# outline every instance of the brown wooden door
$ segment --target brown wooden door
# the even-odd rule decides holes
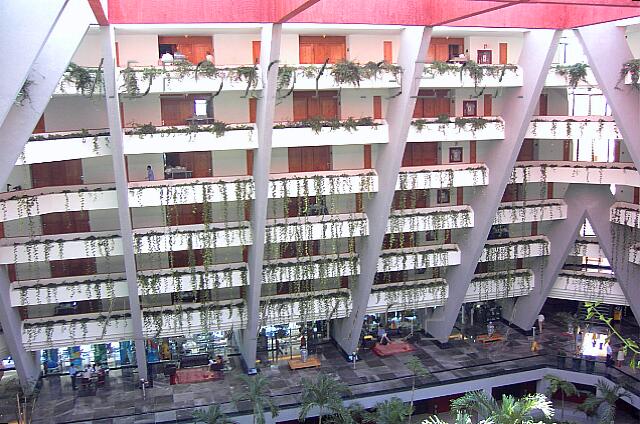
[[[548,98],[547,94],[542,94],[540,95],[539,106],[539,115],[542,116],[548,116]]]
[[[79,185],[83,184],[82,179],[82,163],[80,159],[69,160],[54,162],[31,164],[30,167],[33,188],[56,186]]]
[[[438,143],[407,143],[405,149],[402,164],[403,167],[421,166],[430,166],[438,164]]]
[[[311,240],[311,241],[283,243],[281,249],[281,258],[291,258],[298,257],[315,256],[319,255],[319,240]]]
[[[56,261],[50,261],[51,274],[52,278],[76,276],[89,275],[97,274],[96,258],[83,258],[81,259],[72,259]]]
[[[508,44],[506,43],[500,43],[499,46],[499,64],[508,64],[507,55]]]
[[[427,55],[427,62],[430,63],[434,61],[445,61],[449,60],[452,53],[457,52],[459,53],[464,51],[464,38],[440,38],[436,37],[431,39]]]
[[[169,252],[169,256],[170,266],[174,268],[196,266],[202,266],[204,263],[204,250],[200,249],[197,249],[190,252],[186,250],[183,251]]]
[[[329,63],[336,63],[346,58],[346,37],[342,36],[328,36],[324,37],[314,36],[299,36],[299,51],[301,64],[319,64],[324,63],[326,59],[329,59]]]
[[[492,95],[490,94],[485,94],[484,97],[484,116],[492,116]]]
[[[194,101],[190,96],[186,98],[176,97],[161,97],[161,115],[163,126],[172,126],[187,125],[187,119],[192,118],[194,114]]]
[[[186,167],[186,169],[192,171],[192,178],[204,178],[212,176],[212,158],[211,151],[205,151],[203,152],[183,152],[179,153],[179,159],[180,165]]]
[[[534,151],[534,139],[524,139],[519,153],[516,161],[533,161],[535,156]]]
[[[509,184],[506,186],[501,202],[510,202],[517,201],[521,200],[522,189],[521,184]]]
[[[330,171],[331,169],[331,146],[311,146],[309,147],[293,147],[288,149],[289,173],[299,172]]]
[[[434,118],[443,114],[450,115],[450,105],[449,90],[439,90],[423,89],[419,91],[414,110],[413,118]]]
[[[213,40],[211,36],[193,36],[186,35],[182,36],[158,36],[158,44],[171,44],[176,45],[177,51],[185,55],[187,60],[192,63],[196,64],[206,59],[207,52],[213,53]]]
[[[88,211],[69,211],[71,212],[55,213],[46,214],[41,216],[43,234],[47,235],[90,232],[90,228]]]
[[[365,145],[363,146],[364,160],[364,169],[371,169],[372,167],[372,150],[371,145]]]
[[[338,107],[338,93],[335,91],[320,91],[317,98],[314,92],[302,91],[293,93],[293,109],[294,121],[303,121],[311,118],[330,119],[335,119],[339,118]]]
[[[476,140],[471,140],[470,143],[470,163],[476,163],[477,159],[477,151]]]
[[[401,191],[395,191],[394,196],[392,209],[396,210],[407,209],[421,208],[425,208],[429,207],[429,190],[405,190]]]
[[[564,140],[563,145],[563,161],[570,161],[571,159],[571,145],[572,141],[570,140]]]
[[[373,96],[373,118],[376,119],[382,119],[382,109],[381,96]]]
[[[189,225],[200,224],[204,223],[203,209],[203,204],[189,204],[185,205],[169,205],[166,210],[167,222],[169,226]]]
[[[383,44],[383,52],[384,50],[383,57],[384,61],[388,63],[393,63],[392,45],[392,41],[384,41]]]
[[[254,64],[258,64],[260,60],[261,48],[261,41],[252,41],[252,52],[253,62]]]

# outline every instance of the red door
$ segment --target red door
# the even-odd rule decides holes
[[[500,43],[499,46],[499,64],[506,64],[508,63],[507,58],[507,51],[508,47],[507,43]]]
[[[402,163],[402,167],[421,166],[430,166],[438,164],[438,147],[437,143],[407,143],[406,145]]]
[[[252,41],[252,50],[253,62],[254,64],[258,64],[260,59],[261,47],[261,41]]]
[[[33,188],[55,186],[78,185],[83,184],[82,177],[82,163],[80,159],[69,160],[54,162],[31,164],[30,167]]]
[[[312,118],[317,118],[329,120],[339,118],[338,107],[338,92],[334,91],[321,91],[317,97],[315,92],[303,91],[298,91],[293,93],[293,111],[294,121],[303,121]]]
[[[542,94],[540,95],[539,106],[539,115],[542,116],[548,116],[548,98],[547,94]]]
[[[484,97],[484,116],[492,116],[492,95],[490,94],[485,94]]]
[[[392,46],[392,42],[390,41],[384,41],[383,44],[383,52],[384,50],[383,57],[385,62],[389,63],[393,63]]]
[[[52,278],[88,275],[96,274],[97,271],[95,258],[84,258],[80,259],[73,259],[54,261],[50,261],[50,265]]]
[[[346,37],[342,36],[299,36],[299,51],[301,64],[320,64],[325,62],[328,58],[330,63],[336,63],[346,58]]]
[[[314,147],[292,147],[288,149],[289,172],[294,173],[299,172],[327,171],[331,170],[331,146],[316,146]]]
[[[204,178],[212,176],[212,158],[211,151],[206,151],[202,152],[182,152],[178,154],[180,165],[186,167],[186,169],[192,171],[192,178]]]
[[[41,216],[42,226],[44,235],[90,232],[90,228],[88,211],[69,211],[69,212],[45,214]]]
[[[203,208],[203,204],[188,204],[186,205],[174,205],[168,206],[166,212],[168,225],[173,226],[185,225],[200,224],[204,223]]]

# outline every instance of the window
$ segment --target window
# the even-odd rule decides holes
[[[468,117],[477,116],[477,101],[473,100],[467,100],[463,101],[463,115],[464,117]]]
[[[480,64],[492,64],[492,51],[490,50],[478,50],[477,53],[477,63]]]
[[[463,148],[461,147],[451,147],[453,148],[449,148],[449,162],[453,163],[462,162],[463,160]]]
[[[207,112],[207,100],[200,99],[196,99],[195,102],[195,116],[200,117],[205,117],[208,115]]]
[[[450,190],[448,189],[438,189],[437,192],[437,203],[440,204],[446,204],[450,203]]]

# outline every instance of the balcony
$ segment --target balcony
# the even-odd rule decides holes
[[[260,322],[264,325],[268,325],[287,324],[293,322],[303,322],[321,320],[327,320],[347,317],[350,311],[352,302],[349,289],[337,289],[320,292],[315,292],[311,295],[305,293],[298,295],[285,295],[265,297],[261,300],[260,307]]]
[[[570,300],[588,302],[599,302],[616,305],[629,305],[621,288],[614,275],[610,274],[566,270],[562,270],[555,282],[553,287],[549,293],[549,297]]]
[[[148,338],[186,336],[214,331],[240,330],[246,327],[247,318],[244,300],[231,300],[205,304],[182,304],[178,306],[171,306],[148,308],[143,309],[143,334]]]
[[[569,253],[569,256],[585,256],[591,258],[606,258],[606,256],[601,248],[597,238],[590,239],[588,238],[581,238],[576,240],[572,248]]]
[[[567,219],[567,204],[561,199],[549,199],[547,200],[534,200],[507,202],[502,203],[499,208],[495,218],[492,225],[523,223],[528,222],[534,222]]]
[[[305,64],[290,67],[295,75],[284,89],[293,87],[298,90],[333,89],[346,89],[359,87],[367,89],[378,88],[400,88],[398,80],[402,76],[393,74],[394,69],[385,69],[381,69],[376,76],[369,76],[365,64],[358,64],[360,81],[356,84],[352,84],[348,82],[336,81],[332,73],[332,71],[335,65],[328,64],[321,76],[318,76],[323,65]],[[391,68],[395,65],[386,65]],[[397,71],[401,71],[398,67]]]
[[[473,210],[468,206],[448,206],[442,207],[415,209],[396,210],[390,215],[386,231],[387,234],[408,232],[427,231],[446,229],[453,229],[470,228],[474,226],[474,217]]]
[[[367,310],[368,314],[382,313],[440,306],[444,305],[448,296],[448,287],[445,279],[431,279],[425,280],[409,281],[405,282],[374,285],[368,301]]]
[[[523,70],[515,65],[478,65],[483,71],[483,75],[481,79],[474,80],[468,71],[462,71],[462,65],[445,63],[426,65],[425,66],[420,84],[420,88],[458,88],[491,87],[518,87],[523,85]]]
[[[640,228],[640,205],[624,202],[617,202],[610,208],[610,222],[634,228]]]
[[[553,65],[549,70],[544,85],[547,87],[565,87],[569,86],[569,81],[567,77],[557,72],[557,65]],[[591,69],[587,67],[586,81],[578,81],[578,87],[595,87],[599,85],[595,78]]]
[[[92,157],[107,156],[112,154],[108,135],[97,135],[107,133],[109,130],[95,130],[96,136],[90,133],[66,132],[36,134],[26,143],[22,153],[16,162],[16,165],[25,165],[37,163],[42,163],[66,160],[88,158]]]
[[[443,245],[426,246],[384,250],[378,260],[377,268],[377,272],[387,272],[451,266],[452,265],[459,265],[461,262],[461,253],[456,244],[441,244]]]
[[[604,116],[570,117],[564,116],[536,116],[530,124],[525,138],[534,139],[551,139],[556,140],[579,139],[621,139],[622,137],[612,117]]]
[[[248,221],[224,224],[200,224],[169,227],[146,228],[134,231],[135,244],[134,249],[136,254],[146,253],[169,252],[183,251],[193,249],[217,248],[226,247],[243,246],[252,244],[251,232]]]
[[[480,257],[479,262],[492,262],[525,258],[547,256],[549,255],[549,240],[544,236],[531,236],[527,237],[522,237],[502,239],[488,240]]]
[[[543,183],[547,182],[585,184],[626,185],[640,188],[640,176],[632,164],[620,163],[587,162],[567,161],[527,161],[517,162],[512,174],[511,183]]]
[[[489,180],[489,172],[485,164],[471,164],[449,165],[440,165],[420,167],[401,167],[396,185],[395,190],[440,189],[438,188],[466,187],[481,186],[487,185]]]
[[[226,288],[246,286],[248,283],[248,271],[245,263],[233,263],[229,264],[213,265],[207,267],[199,266],[184,268],[176,268],[169,270],[160,270],[138,271],[138,291],[140,295],[149,295],[169,293],[187,292],[201,290],[213,290]]]
[[[640,244],[635,244],[630,247],[629,248],[629,261],[635,264],[636,264],[640,265]]]
[[[455,118],[455,122],[441,122],[435,118],[429,118],[425,119],[418,119],[413,121],[408,133],[407,142],[449,142],[475,140],[475,141],[488,140],[503,140],[505,135],[505,130],[504,121],[499,118],[495,119],[491,118],[487,119],[483,118]]]
[[[306,280],[313,280],[346,276],[358,275],[360,272],[358,257],[348,254],[317,256],[311,256],[303,259],[297,258],[280,259],[264,263],[263,272],[263,284]]]
[[[376,174],[370,170],[347,170],[345,171],[328,171],[300,173],[271,174],[269,184],[269,199],[281,198],[341,194],[349,194],[378,192],[378,178]]]
[[[377,144],[388,143],[389,139],[388,126],[386,123],[375,123],[369,119],[355,120],[350,118],[348,121],[341,121],[341,128],[332,128],[328,126],[331,122],[324,122],[321,128],[292,127],[288,128],[280,126],[296,125],[296,123],[291,123],[275,124],[272,135],[272,148],[278,148],[312,146],[331,146]]]
[[[132,340],[134,339],[131,319],[128,313],[113,314],[109,316],[102,314],[94,313],[90,314],[74,315],[73,318],[53,317],[29,319],[23,321],[22,340],[26,350],[35,350],[67,347],[73,345],[93,344],[97,342],[104,343]]]
[[[355,213],[353,214],[319,215],[320,216],[299,217],[267,220],[266,235],[265,234],[266,243],[282,243],[303,241],[310,240],[321,240],[342,238],[349,237],[361,237],[369,234],[368,220],[364,213]]]
[[[473,302],[484,301],[523,296],[531,293],[534,287],[534,278],[533,273],[529,270],[513,270],[511,271],[506,271],[478,274],[476,274],[470,284],[464,299],[464,303]]]

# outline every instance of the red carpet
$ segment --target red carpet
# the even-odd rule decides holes
[[[384,357],[402,353],[411,352],[415,350],[413,346],[407,342],[403,341],[393,341],[385,345],[379,343],[371,350],[378,355]]]
[[[176,383],[179,384],[195,383],[208,381],[212,381],[225,378],[221,371],[210,371],[208,366],[202,366],[204,367],[199,367],[179,369],[176,372]]]

